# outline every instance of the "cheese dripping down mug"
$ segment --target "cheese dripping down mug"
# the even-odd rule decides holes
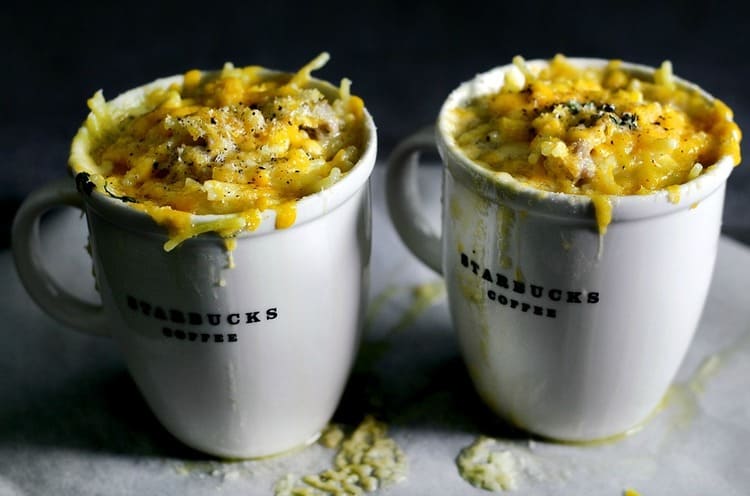
[[[318,59],[294,75],[255,67],[223,69],[230,88],[260,80],[259,91],[235,92],[240,101],[208,109],[204,121],[180,111],[178,92],[202,78],[215,89],[226,83],[213,73],[190,72],[133,89],[108,102],[94,102],[90,116],[73,142],[71,164],[77,176],[37,189],[22,205],[13,224],[13,249],[19,275],[30,295],[42,309],[65,325],[91,334],[111,336],[121,347],[128,369],[144,398],[163,426],[184,444],[213,455],[236,458],[260,457],[280,453],[313,441],[329,421],[339,401],[352,366],[361,333],[371,250],[371,220],[369,179],[376,160],[376,131],[371,116],[343,82],[340,88],[308,76],[324,60]],[[247,182],[274,181],[274,174],[296,174],[288,179],[278,178],[284,185],[303,175],[305,166],[323,183],[302,197],[263,209],[263,202],[239,213],[182,213],[129,196],[113,188],[124,186],[111,177],[106,179],[81,171],[81,162],[95,170],[101,165],[91,157],[92,143],[115,128],[103,129],[110,115],[118,122],[148,120],[147,106],[164,110],[172,139],[188,124],[213,126],[238,116],[253,119],[254,131],[278,160],[228,172],[254,174]],[[64,259],[43,260],[38,230],[42,213],[65,204],[82,210],[87,218],[90,248],[101,305],[90,305],[78,299],[50,277],[44,264],[64,263]],[[310,156],[320,151],[314,141],[336,129],[341,135],[352,122],[356,125],[358,158],[344,170],[348,149],[320,161],[300,162],[301,153],[286,158],[289,171],[274,169],[282,160],[279,144],[298,139]],[[330,124],[316,128],[314,116],[305,114],[305,126],[297,126],[294,113],[279,117],[297,89],[311,97],[304,109],[344,100],[355,120],[336,121],[327,107],[320,113]],[[193,139],[187,132],[180,156],[184,165],[192,153],[208,154],[215,143],[210,133]],[[201,202],[207,201],[206,190],[239,188],[245,184],[208,180],[203,183],[184,181]],[[270,87],[278,87],[281,101],[247,102]],[[336,166],[326,175],[321,168],[330,163]],[[232,196],[218,202],[222,206],[236,198]],[[135,119],[126,116],[135,108]]]
[[[739,157],[739,132],[727,107],[694,85],[673,76],[668,62],[658,70],[628,63],[558,57],[550,61],[523,61],[491,70],[459,86],[444,102],[435,129],[424,129],[400,143],[388,161],[386,192],[390,216],[402,240],[418,258],[445,277],[451,316],[465,363],[478,394],[494,412],[514,425],[547,438],[568,441],[593,441],[633,431],[659,406],[689,346],[704,307],[716,257],[726,181]],[[627,132],[647,132],[646,111],[630,114],[619,100],[618,106],[568,93],[563,104],[534,103],[531,94],[540,89],[539,71],[552,71],[556,63],[568,70],[586,69],[621,78],[622,92],[637,91],[650,84],[657,93],[665,86],[685,92],[686,98],[725,113],[713,121],[713,131],[723,133],[716,159],[687,169],[684,181],[651,190],[618,194],[581,189],[571,180],[570,192],[557,192],[549,179],[520,178],[503,170],[504,161],[523,160],[537,149],[542,151],[531,162],[566,157],[570,151],[593,157],[585,146],[585,132],[592,129],[613,134],[605,145],[621,147]],[[437,148],[442,160],[442,232],[435,232],[420,200],[418,184],[419,154]],[[526,105],[510,118],[488,124],[465,111],[484,97],[490,110]],[[613,168],[637,170],[633,148],[614,158]],[[568,133],[579,133],[580,141],[567,140],[557,127],[562,118],[573,124]],[[600,172],[589,170],[575,180],[595,182]],[[575,167],[577,163],[557,160],[557,167]],[[493,153],[501,166],[486,166]],[[606,163],[604,147],[595,158]],[[571,169],[556,169],[564,180]],[[643,80],[623,86],[631,77]],[[535,136],[548,141],[533,144]],[[492,97],[507,87],[506,95]]]

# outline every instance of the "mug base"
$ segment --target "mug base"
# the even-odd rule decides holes
[[[637,433],[644,429],[646,425],[666,407],[669,394],[669,390],[648,415],[628,428],[614,433],[602,436],[573,436],[569,437],[556,435],[543,434],[542,429],[535,429],[527,426],[515,419],[511,419],[501,414],[500,417],[514,427],[531,434],[541,440],[558,444],[562,444],[582,446],[589,446],[616,443]]]
[[[301,443],[279,450],[266,453],[251,449],[244,450],[230,449],[225,449],[220,447],[206,446],[201,444],[183,440],[178,437],[173,435],[177,440],[186,446],[202,453],[227,461],[236,461],[243,460],[254,461],[263,460],[290,455],[291,454],[302,450],[314,444],[322,436],[323,429],[320,429],[311,436]]]

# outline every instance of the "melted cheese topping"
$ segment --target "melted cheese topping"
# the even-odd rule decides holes
[[[216,74],[192,70],[184,74],[181,82],[147,92],[132,108],[123,109],[105,101],[100,90],[88,101],[92,112],[84,127],[90,142],[74,147],[70,163],[76,173],[85,172],[97,189],[147,213],[171,233],[164,249],[170,250],[187,238],[210,231],[228,238],[243,230],[254,230],[261,224],[263,210],[275,210],[275,228],[287,228],[296,221],[296,201],[332,185],[351,169],[359,159],[364,143],[364,107],[361,99],[349,93],[349,80],[343,80],[336,99],[329,99],[310,78],[310,73],[326,64],[328,56],[325,52],[294,74],[274,73],[257,66],[236,68],[229,64]],[[196,223],[191,214],[234,214],[212,223]]]
[[[729,108],[719,100],[708,100],[695,90],[680,85],[673,79],[671,63],[665,62],[654,74],[652,80],[641,79],[622,69],[620,61],[612,61],[602,69],[579,69],[559,55],[538,71],[532,71],[519,56],[514,59],[514,65],[506,72],[503,86],[498,92],[476,97],[454,111],[455,123],[454,137],[459,147],[470,159],[494,172],[509,174],[539,190],[591,196],[601,233],[611,221],[610,195],[640,195],[667,188],[671,202],[679,202],[679,185],[699,176],[703,170],[726,155],[739,165],[741,134]]]

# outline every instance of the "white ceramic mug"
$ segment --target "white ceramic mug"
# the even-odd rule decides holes
[[[641,424],[660,403],[683,358],[697,326],[708,291],[717,250],[726,181],[734,166],[726,156],[696,179],[679,187],[680,202],[671,203],[665,190],[648,195],[613,197],[613,220],[601,238],[589,197],[538,191],[507,176],[498,178],[463,155],[452,137],[449,117],[453,109],[472,96],[497,91],[502,85],[507,65],[482,74],[457,88],[444,103],[435,130],[425,130],[404,141],[391,156],[387,179],[387,197],[391,217],[406,245],[425,263],[443,274],[446,281],[451,314],[466,365],[479,394],[492,409],[513,424],[549,438],[584,442],[626,432]],[[442,233],[435,232],[418,195],[418,154],[437,146],[443,161]],[[576,65],[603,66],[606,60],[570,59]],[[652,69],[625,64],[628,70],[650,75]]]
[[[360,160],[343,178],[327,189],[297,201],[295,225],[283,230],[274,229],[275,212],[267,210],[257,231],[240,233],[231,256],[220,236],[208,234],[186,240],[169,253],[163,249],[168,234],[147,215],[114,198],[68,179],[43,187],[29,196],[16,215],[13,228],[13,251],[20,279],[37,304],[60,322],[86,332],[112,336],[122,347],[129,371],[149,405],[166,429],[187,445],[210,454],[227,457],[258,457],[282,452],[314,440],[329,421],[339,401],[356,354],[364,312],[371,247],[371,221],[369,180],[376,158],[376,131],[371,116],[365,111],[366,139]],[[80,208],[86,213],[94,270],[102,305],[91,305],[71,295],[50,277],[44,265],[65,263],[65,253],[57,259],[43,260],[39,234],[40,216],[61,204]],[[220,216],[195,215],[194,224],[212,222]]]

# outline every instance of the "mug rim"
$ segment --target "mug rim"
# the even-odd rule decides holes
[[[505,73],[515,64],[506,64],[478,74],[473,78],[462,83],[451,92],[441,107],[435,131],[437,145],[445,167],[471,189],[490,201],[514,204],[520,208],[555,217],[585,218],[595,222],[592,215],[593,203],[589,195],[554,192],[538,189],[505,173],[494,172],[470,159],[461,151],[451,133],[450,116],[452,110],[472,98],[499,90],[502,86]],[[670,200],[670,192],[665,188],[645,194],[619,195],[604,195],[612,204],[612,221],[636,219],[662,215],[693,207],[723,185],[735,167],[731,156],[724,155],[711,165],[704,165],[704,171],[696,178],[678,185],[679,202]],[[598,58],[565,57],[569,63],[580,68],[604,68],[611,60]],[[622,61],[620,67],[632,75],[652,77],[656,69],[645,65]],[[709,102],[717,99],[694,83],[674,75],[674,82],[681,87],[697,93]],[[533,59],[525,62],[531,69],[549,66],[550,59]]]
[[[286,231],[322,216],[338,207],[357,192],[368,181],[376,162],[377,146],[377,128],[369,111],[364,106],[363,113],[364,141],[361,155],[353,167],[329,187],[297,199],[295,203],[296,217],[294,223],[287,228],[279,229],[275,228],[276,211],[272,209],[261,210],[261,223],[253,230],[243,229],[229,238],[240,238]],[[96,166],[89,152],[92,138],[85,124],[94,114],[90,111],[72,141],[68,170],[76,179],[76,185],[88,208],[124,227],[160,236],[166,239],[170,237],[169,232],[146,212],[130,206],[128,202],[95,188],[83,191],[76,176],[84,171],[75,171],[72,161],[82,159]],[[183,81],[185,75],[172,75],[128,90],[106,102],[129,111],[148,93]],[[197,214],[176,210],[188,214],[194,227],[236,218],[241,212],[221,214]],[[329,97],[339,94],[339,89],[327,81],[310,77],[311,84]],[[181,244],[199,239],[226,239],[214,230],[185,239]],[[292,73],[264,68],[259,68],[263,73],[272,76]],[[218,74],[220,70],[202,72],[209,75]]]

